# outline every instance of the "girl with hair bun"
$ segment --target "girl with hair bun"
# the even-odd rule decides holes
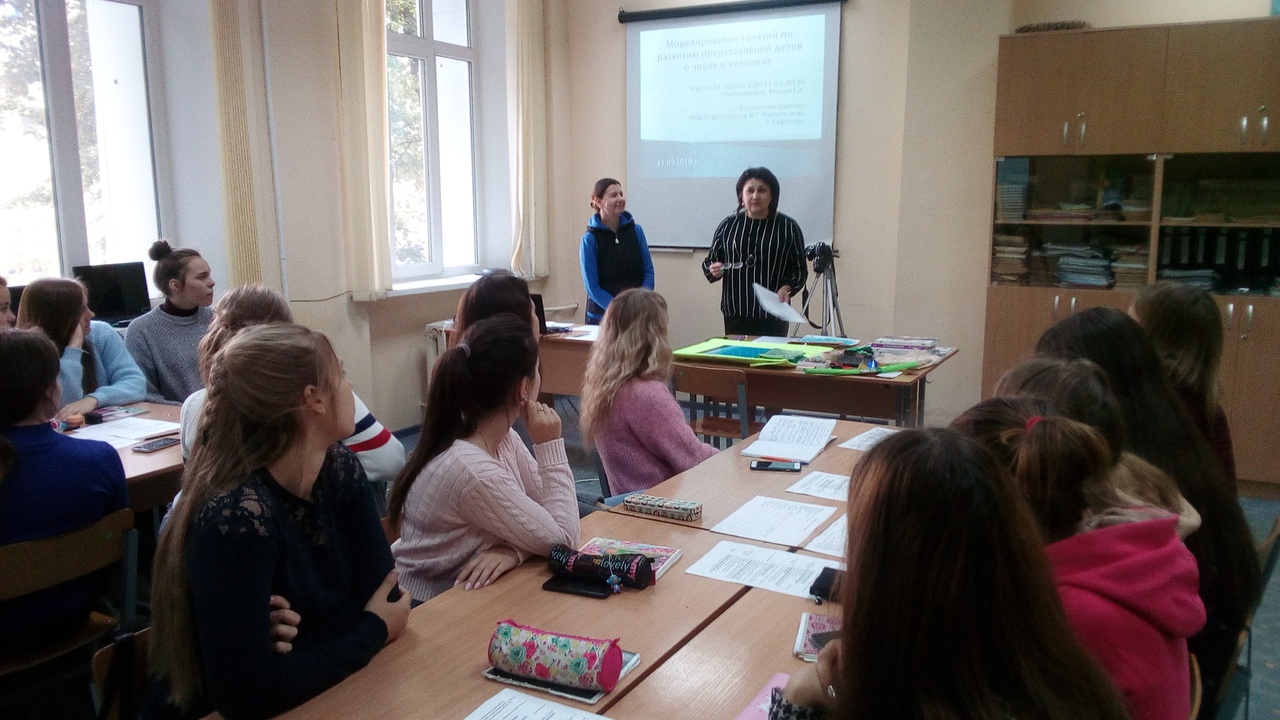
[[[127,331],[126,345],[147,379],[147,400],[155,402],[181,403],[193,392],[205,386],[198,367],[198,345],[211,323],[214,282],[209,265],[194,248],[172,248],[166,240],[160,239],[151,246],[148,256],[157,263],[153,273],[153,282],[166,298],[161,305],[131,322]]]
[[[17,319],[19,328],[39,328],[53,341],[61,356],[59,377],[61,390],[60,407],[55,417],[61,419],[83,414],[102,406],[127,404],[143,400],[146,393],[146,380],[118,334],[109,324],[93,320],[94,314],[89,308],[86,290],[78,281],[61,278],[43,278],[32,282],[25,288]]]
[[[579,533],[578,508],[574,482],[562,440],[560,419],[554,410],[538,402],[538,346],[526,318],[504,313],[469,326],[455,346],[439,356],[432,373],[421,436],[412,456],[396,480],[389,498],[389,521],[401,534],[392,547],[405,589],[421,603],[459,583],[467,589],[485,586],[532,555],[546,556],[557,543],[576,547]],[[522,416],[534,447],[531,454],[511,427]]]
[[[685,421],[684,414],[667,386],[672,372],[672,355],[667,336],[668,313],[665,298],[652,290],[630,289],[618,294],[606,309],[597,342],[592,349],[583,385],[581,422],[584,439],[598,448],[613,495],[647,489],[694,466],[717,453],[714,448],[698,440]]]
[[[1189,716],[1191,688],[1187,641],[1205,624],[1205,608],[1198,595],[1198,573],[1195,559],[1182,543],[1176,531],[1177,517],[1156,507],[1132,507],[1115,494],[1109,479],[1113,460],[1105,438],[1090,426],[1054,414],[1050,404],[1038,398],[994,398],[970,408],[953,422],[952,428],[977,440],[1007,467],[1021,486],[1048,544],[1047,552],[1062,601],[1077,638],[1101,664],[1125,698],[1132,717],[1180,719]],[[1110,504],[1125,510],[1097,529],[1085,522],[1088,510]]]
[[[161,535],[155,558],[149,662],[153,679],[147,716],[203,717],[215,711],[226,717],[273,717],[313,698],[364,666],[385,644],[396,639],[407,621],[410,599],[395,592],[397,576],[367,479],[355,455],[338,441],[353,433],[353,393],[337,356],[324,335],[301,326],[281,323],[249,327],[231,339],[210,363],[201,440],[182,474],[183,493]],[[297,612],[292,623],[279,619],[283,611]],[[282,623],[292,630],[281,636]]]

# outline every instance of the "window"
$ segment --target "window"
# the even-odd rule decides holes
[[[477,203],[474,80],[477,54],[472,41],[471,7],[467,0],[386,0],[390,188],[389,193],[390,238],[394,280],[408,280],[434,275],[472,272],[481,264],[477,247]]]
[[[0,0],[0,156],[5,158],[5,171],[0,174],[0,230],[5,250],[0,256],[0,272],[12,285],[21,285],[40,277],[68,274],[72,266],[145,260],[148,247],[160,234],[143,28],[143,0]]]

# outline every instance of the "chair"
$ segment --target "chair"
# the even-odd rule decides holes
[[[47,539],[9,544],[0,548],[0,601],[28,595],[95,572],[122,561],[124,573],[123,627],[133,627],[136,604],[137,571],[137,533],[133,529],[133,513],[127,509],[121,509],[84,528]],[[71,637],[41,648],[0,661],[0,676],[40,665],[99,639],[118,625],[117,618],[93,611],[82,629]]]
[[[1201,675],[1198,661],[1194,654],[1189,654],[1189,661],[1191,678],[1190,687],[1190,705],[1189,720],[1196,720],[1199,714],[1202,701],[1203,688]]]
[[[722,448],[735,439],[741,439],[760,431],[762,424],[754,422],[755,406],[750,403],[745,372],[737,368],[676,364],[672,379],[673,390],[690,394],[692,418],[688,424],[696,435],[720,440]],[[737,418],[733,419],[729,405],[737,407]],[[721,404],[726,405],[721,412]]]
[[[101,709],[98,717],[102,720],[115,720],[122,717],[133,718],[145,694],[149,640],[149,627],[136,633],[128,633],[117,636],[116,641],[97,651],[92,658],[92,675],[97,699]]]
[[[1239,662],[1249,638],[1249,629],[1247,625],[1241,632],[1224,676],[1218,689],[1216,701],[1217,708],[1214,717],[1224,720],[1234,720],[1242,706],[1245,710],[1244,717],[1248,718],[1251,673],[1249,668]]]

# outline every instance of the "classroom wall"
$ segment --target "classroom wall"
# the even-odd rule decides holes
[[[1027,24],[1063,20],[1084,20],[1096,27],[1106,27],[1224,20],[1266,16],[1270,13],[1270,0],[1012,0],[1013,28]]]

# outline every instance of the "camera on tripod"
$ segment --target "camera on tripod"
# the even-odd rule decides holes
[[[830,245],[826,243],[819,242],[805,248],[805,256],[812,264],[813,271],[815,275],[821,275],[830,267],[833,261],[833,251]]]

